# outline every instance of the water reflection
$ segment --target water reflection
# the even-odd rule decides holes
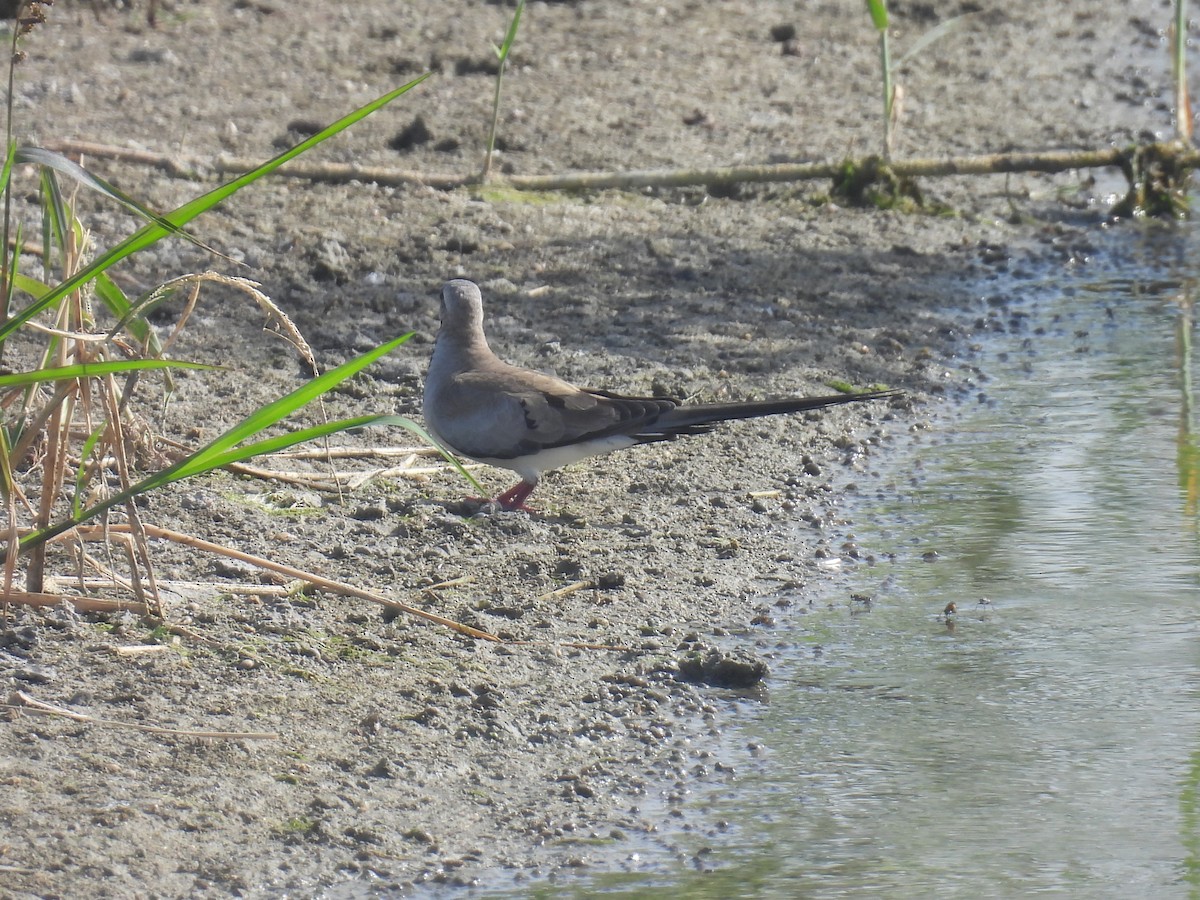
[[[1188,281],[1179,294],[1180,313],[1176,327],[1176,344],[1182,399],[1178,448],[1178,466],[1180,477],[1180,484],[1186,499],[1185,509],[1194,526],[1200,507],[1200,443],[1197,439],[1194,424],[1194,398],[1192,373],[1194,365],[1192,335],[1193,331],[1196,282]]]

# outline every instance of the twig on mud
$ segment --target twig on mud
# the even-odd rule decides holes
[[[419,459],[441,458],[441,452],[435,447],[328,447],[330,448],[292,450],[271,454],[266,460],[276,459],[317,460],[331,462],[336,459],[403,459],[399,465],[372,469],[364,472],[332,471],[328,473],[273,469],[242,463],[234,463],[225,467],[228,471],[267,481],[274,481],[322,491],[336,492],[346,489],[354,491],[375,480],[389,478],[405,478],[420,480],[446,470],[444,465],[415,465]]]
[[[525,191],[629,189],[653,187],[724,186],[740,183],[774,183],[832,179],[844,170],[846,162],[817,162],[616,172],[588,172],[542,175],[512,175],[492,178],[494,185]],[[1133,150],[1108,148],[1099,150],[1021,152],[889,161],[889,167],[898,177],[905,178],[1033,172],[1052,173],[1085,168],[1124,167]],[[480,184],[479,174],[425,173],[399,169],[342,164],[289,164],[277,170],[279,175],[325,182],[365,181],[389,186],[417,184],[446,189]],[[81,141],[54,141],[47,144],[48,149],[159,167],[173,175],[194,178],[194,171],[205,166],[222,174],[241,173],[254,168],[258,162],[222,156],[207,162]],[[1200,168],[1200,151],[1190,149],[1180,152],[1178,162],[1189,168]]]
[[[250,583],[251,582],[231,582],[166,580],[159,582],[160,591],[179,594],[204,592],[231,595],[278,596],[286,595],[292,590],[286,586]],[[75,586],[85,590],[118,588],[130,590],[124,579],[114,576],[79,578],[71,576],[49,576],[46,585],[53,590],[65,590]]]
[[[497,636],[439,615],[422,610],[345,583],[331,580],[318,575],[261,557],[157,526],[144,524],[143,528],[147,536],[171,541],[186,547],[235,559],[265,570],[275,572],[293,580],[309,584],[321,590],[367,600],[399,612],[425,619],[471,637],[494,642],[502,642]],[[106,528],[98,526],[78,527],[74,532],[82,540],[103,540],[111,533],[127,532],[128,525],[111,525]]]
[[[468,575],[423,587],[421,591],[426,597],[435,601],[440,600],[436,591],[446,588],[460,586],[474,582],[474,576]]]
[[[200,175],[196,170],[196,161],[188,158],[178,158],[147,150],[139,150],[78,140],[50,140],[43,145],[45,149],[66,154],[70,153],[87,155],[161,168],[171,176],[191,180],[199,180]]]
[[[390,609],[430,621],[473,638],[494,642],[502,642],[501,638],[482,630],[351,585],[327,579],[315,574],[191,536],[144,523],[141,528],[148,537],[163,539],[201,551],[229,557],[329,592],[364,599]],[[113,600],[66,594],[35,593],[13,591],[3,597],[4,602],[32,606],[56,606],[66,601],[80,611],[113,612],[127,610],[147,616],[151,612],[145,603]],[[69,533],[84,541],[109,540],[113,535],[129,537],[129,526],[121,523],[107,526],[82,526]]]
[[[341,473],[347,479],[346,486],[352,491],[357,490],[376,480],[398,478],[405,478],[421,481],[426,481],[428,476],[443,472],[451,471],[447,465],[421,466],[400,465],[386,468],[379,468],[360,473]]]
[[[53,607],[68,603],[77,610],[83,612],[115,612],[128,611],[141,616],[149,615],[150,611],[146,604],[138,601],[116,600],[96,597],[57,593],[10,590],[0,598],[0,605],[7,604],[35,607]]]
[[[166,623],[163,627],[171,634],[187,638],[215,649],[222,650],[228,649],[225,644],[219,641],[209,638],[190,628],[180,625]]]
[[[8,709],[20,712],[29,712],[66,718],[82,723],[130,729],[156,734],[195,738],[206,740],[276,740],[279,736],[275,733],[206,731],[169,728],[100,718],[80,713],[38,700],[19,690],[14,692],[4,706]]]
[[[363,472],[332,471],[327,474],[299,471],[267,469],[243,463],[231,464],[225,467],[229,471],[264,480],[272,480],[323,491],[339,492],[343,489],[354,491],[378,479],[403,478],[421,480],[449,469],[441,463],[430,465],[416,465],[418,460],[429,458],[442,459],[443,454],[435,446],[418,447],[332,447],[325,449],[299,449],[273,454],[265,459],[306,459],[321,460],[332,463],[334,459],[404,458],[399,465],[373,469]],[[465,469],[478,469],[480,465],[464,464]]]
[[[538,602],[564,597],[579,591],[596,587],[595,581],[588,580],[574,582],[563,587],[542,595],[537,598]]]
[[[115,655],[121,657],[130,657],[141,656],[174,651],[176,648],[168,644],[136,644],[134,645],[124,645],[111,648],[111,652]]]
[[[447,465],[413,466],[405,465],[372,469],[365,472],[350,472],[336,471],[329,473],[275,470],[241,463],[232,463],[225,467],[227,471],[267,481],[273,481],[322,491],[335,492],[341,489],[356,490],[377,479],[392,478],[405,478],[421,480],[431,475],[450,470]]]
[[[293,472],[269,469],[242,463],[231,463],[224,467],[229,472],[265,481],[269,481],[322,491],[335,492],[348,485],[349,479],[343,480],[344,474],[335,472],[330,474],[311,472]]]
[[[214,160],[202,160],[196,157],[171,155],[79,140],[50,140],[43,145],[46,149],[65,154],[85,155],[158,168],[178,179],[199,180],[205,170],[223,174],[249,171],[261,163],[221,155]],[[478,174],[464,177],[454,174],[436,175],[379,167],[368,167],[349,164],[334,164],[308,163],[292,161],[276,170],[276,175],[324,182],[373,181],[382,184],[424,184],[438,188],[450,188],[480,181]]]
[[[640,653],[645,651],[633,646],[587,642],[571,642],[557,643],[528,640],[507,640],[417,609],[412,614],[446,625],[471,636],[512,646]],[[113,612],[125,610],[141,615],[149,614],[144,604],[73,595],[57,594],[32,595],[20,593],[10,601],[33,606],[56,606],[66,601],[81,611]],[[290,588],[263,585],[192,582],[180,583],[167,581],[160,583],[160,589],[169,591],[180,584],[190,587],[207,588],[228,593],[244,593],[262,595],[282,595],[290,592]],[[227,649],[226,645],[207,637],[188,627],[167,623],[163,626],[169,632],[218,649]],[[424,587],[421,592],[431,599],[438,600],[437,590],[474,583],[474,576],[468,575]],[[412,609],[344,585],[348,592],[390,607],[398,607],[404,612]],[[578,582],[538,599],[549,599],[593,586],[591,582]],[[151,652],[156,648],[169,649],[168,645],[145,645],[145,651],[138,647],[113,649],[119,655],[132,655]],[[149,536],[162,536],[154,526],[146,526]],[[254,561],[257,557],[238,553],[238,558]],[[316,576],[306,576],[301,580],[308,581]],[[100,579],[87,579],[88,584]]]

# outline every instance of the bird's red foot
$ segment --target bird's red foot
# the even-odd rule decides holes
[[[476,497],[472,496],[465,498],[468,502],[484,504],[495,504],[505,511],[524,511],[530,513],[537,513],[538,509],[526,505],[524,501],[533,491],[535,486],[523,481],[493,498]]]
[[[522,510],[528,512],[537,511],[525,505],[524,501],[530,496],[536,485],[523,480],[511,488],[495,497],[493,501],[506,511]]]

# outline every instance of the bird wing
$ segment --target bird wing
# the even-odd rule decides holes
[[[660,416],[678,406],[677,400],[633,397],[582,389],[551,376],[507,366],[500,370],[462,372],[454,377],[447,397],[440,399],[455,409],[454,433],[443,436],[464,455],[484,459],[514,459],[547,449],[572,445],[616,435],[628,435],[638,442],[640,430],[651,428]]]

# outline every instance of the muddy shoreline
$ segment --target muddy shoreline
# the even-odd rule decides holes
[[[743,703],[769,702],[770,672],[752,699],[686,670],[692,658],[767,663],[776,631],[801,625],[814,582],[873,561],[851,538],[854,495],[888,490],[887,454],[979,390],[972,348],[980,333],[1005,328],[1005,277],[1036,265],[1084,265],[1115,181],[1086,174],[943,180],[923,186],[952,216],[839,208],[814,185],[753,187],[719,198],[699,189],[550,195],[274,180],[254,187],[198,223],[197,236],[240,262],[305,333],[326,368],[409,329],[414,340],[328,399],[329,416],[395,411],[416,417],[444,279],[467,276],[483,286],[493,347],[508,359],[595,387],[715,399],[827,392],[826,381],[903,388],[904,400],[732,426],[705,437],[627,452],[553,474],[537,491],[542,515],[480,511],[460,500],[469,490],[449,469],[419,479],[379,478],[345,497],[221,473],[155,496],[146,520],[375,590],[521,643],[489,644],[356,600],[302,592],[251,599],[193,587],[168,595],[172,636],[131,615],[95,616],[7,607],[0,630],[2,685],[107,723],[13,714],[0,727],[0,895],[19,897],[371,896],[437,884],[496,884],[612,866],[670,822],[716,831],[694,799],[759,762],[726,737]],[[507,25],[507,6],[472,3],[249,4],[195,0],[165,4],[152,30],[141,7],[52,8],[17,79],[19,140],[71,137],[194,157],[270,157],[314,122],[327,122],[429,68],[436,77],[318,152],[325,159],[439,172],[476,166],[492,97],[486,62]],[[585,2],[529,4],[505,88],[502,169],[527,173],[837,158],[878,144],[875,49],[866,18],[834,4]],[[902,154],[1101,146],[1170,131],[1163,8],[1149,4],[1016,3],[972,17],[901,71],[908,96]],[[170,404],[148,389],[145,417],[164,434],[197,442],[301,383],[300,363],[238,295],[207,291],[175,355],[228,366],[228,372],[181,375]],[[179,583],[258,580],[256,570],[163,542],[152,548],[161,581]],[[95,159],[93,169],[157,208],[170,208],[210,186],[128,164]],[[121,276],[130,289],[224,264],[179,241],[154,246]],[[902,44],[967,7],[938,3],[894,11]],[[100,248],[130,231],[125,217],[86,197],[81,215]],[[129,730],[121,722],[185,730],[275,733],[273,740],[204,740]],[[409,446],[407,434],[371,432],[345,437],[345,446]],[[488,488],[507,487],[507,473],[482,470]],[[131,657],[118,648],[157,643],[165,649]],[[797,33],[785,47],[771,27],[791,23]]]

